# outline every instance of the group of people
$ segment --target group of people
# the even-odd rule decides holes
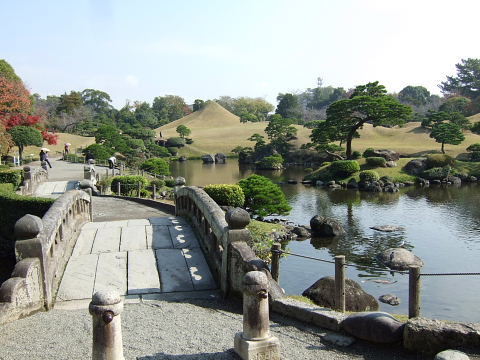
[[[40,159],[41,162],[45,162],[51,168],[53,167],[52,166],[49,160],[48,155],[49,150],[45,148],[42,148],[39,155]],[[91,152],[90,150],[87,150],[85,154],[85,160],[87,163],[91,163],[95,160],[94,156]],[[116,167],[117,160],[115,156],[110,156],[112,157],[108,158],[109,168],[112,169]],[[69,153],[69,149],[70,145],[71,144],[67,143],[64,148],[64,153],[65,155]]]

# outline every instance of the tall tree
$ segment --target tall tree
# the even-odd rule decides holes
[[[297,96],[293,94],[288,93],[286,94],[279,94],[277,97],[278,104],[275,113],[280,115],[284,118],[292,118],[296,119],[300,118],[301,114],[300,104]]]
[[[411,113],[411,108],[402,104],[395,98],[387,94],[385,87],[377,82],[373,82],[363,85],[357,86],[353,92],[349,99],[340,100],[330,105],[327,110],[327,118],[325,124],[325,138],[331,141],[338,140],[338,134],[342,134],[346,143],[346,154],[349,159],[352,154],[352,142],[353,138],[359,136],[358,130],[362,128],[365,123],[369,123],[374,126],[393,125],[401,125]]]
[[[407,104],[418,106],[422,105],[426,105],[429,101],[430,96],[430,92],[426,88],[422,86],[411,86],[409,85],[402,89],[398,94],[398,98],[402,103]]]
[[[14,143],[18,146],[19,152],[19,156],[22,160],[23,156],[24,147],[30,145],[42,147],[43,139],[42,135],[40,131],[32,127],[26,126],[15,126],[8,131]]]
[[[5,126],[1,121],[0,124],[0,156],[6,155],[7,154],[9,150],[13,145],[14,144],[10,135],[6,130]]]
[[[280,114],[276,114],[271,116],[268,124],[265,130],[265,132],[270,140],[270,144],[281,154],[286,154],[290,147],[289,141],[293,140],[296,136],[297,130],[293,125],[293,120],[284,118],[279,115]]]
[[[421,124],[425,128],[430,130],[436,125],[442,123],[452,123],[458,125],[462,130],[466,130],[470,127],[470,123],[468,119],[464,115],[459,112],[435,111],[429,111],[425,116]]]
[[[152,106],[153,111],[154,111],[157,118],[164,123],[168,123],[177,120],[190,113],[191,111],[190,109],[182,97],[174,95],[168,95],[161,97],[155,97]]]
[[[81,93],[84,105],[91,107],[94,112],[99,113],[105,112],[111,109],[112,107],[111,103],[112,101],[109,94],[105,92],[99,90],[91,89],[84,89]]]
[[[194,112],[202,109],[205,105],[205,101],[200,99],[195,99],[194,103],[193,104],[193,110]]]
[[[441,83],[439,87],[444,94],[459,95],[467,97],[471,99],[477,98],[480,94],[480,59],[469,58],[467,59],[462,59],[460,63],[456,64],[457,74],[456,76],[447,76],[447,81]]]
[[[30,95],[28,91],[24,86],[22,82],[8,79],[0,76],[0,113],[29,113],[31,110],[31,102]]]
[[[456,124],[452,123],[438,123],[434,125],[430,134],[430,137],[434,138],[436,142],[441,143],[441,152],[445,154],[444,145],[447,144],[458,145],[464,141],[465,137],[462,132],[461,127]]]
[[[60,101],[57,107],[57,114],[61,114],[62,112],[69,113],[73,113],[74,109],[83,105],[83,98],[81,93],[76,91],[71,91],[69,95],[65,93],[60,96]]]

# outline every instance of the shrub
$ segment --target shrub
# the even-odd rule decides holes
[[[9,170],[11,169],[7,170],[4,170],[0,171],[0,183],[12,183],[15,189],[21,184],[22,178],[22,170],[15,169]]]
[[[427,156],[427,161],[426,163],[428,168],[433,168],[449,166],[453,166],[455,163],[455,159],[445,154],[430,154],[428,155]]]
[[[256,163],[256,167],[260,169],[274,169],[272,170],[278,169],[282,169],[284,160],[282,156],[280,155],[271,155],[273,156],[269,156],[265,157]]]
[[[157,157],[168,157],[171,155],[167,148],[156,144],[154,143],[148,143],[146,146],[147,149],[152,156]]]
[[[204,189],[207,194],[219,205],[222,206],[243,207],[245,201],[245,197],[242,189],[239,185],[231,184],[216,184],[212,185],[207,185]]]
[[[378,181],[380,178],[379,174],[376,171],[372,170],[364,170],[366,171],[361,171],[359,175],[360,179],[360,181],[365,182],[369,182]]]
[[[278,215],[288,214],[291,208],[288,204],[284,194],[280,187],[267,178],[259,175],[252,175],[244,179],[240,180],[239,184],[243,191],[245,196],[245,206],[254,214],[261,216],[261,217],[273,214],[280,214]]]
[[[375,152],[374,148],[367,148],[363,153],[363,157],[366,158],[370,157],[374,157],[375,155],[374,150]]]
[[[367,157],[366,159],[366,163],[370,166],[375,167],[386,167],[386,159],[382,157]]]
[[[176,184],[176,180],[172,178],[167,178],[169,179],[165,179],[165,185],[168,187],[174,187]]]
[[[85,155],[87,151],[90,151],[96,160],[105,160],[112,156],[114,152],[112,149],[104,145],[98,144],[91,144],[83,150],[83,154]]]
[[[159,175],[170,175],[169,163],[168,160],[167,160],[160,158],[150,158],[144,162],[140,165],[140,169]]]
[[[395,181],[395,179],[390,176],[383,176],[379,179],[383,182],[386,183],[394,183]]]
[[[470,157],[470,161],[477,162],[479,162],[480,160],[480,151],[473,151],[472,153],[471,151]]]
[[[13,229],[16,221],[25,215],[30,214],[42,217],[48,210],[55,200],[53,199],[32,197],[19,195],[10,191],[0,191],[0,213],[2,214],[0,217],[0,236],[12,241],[12,252],[14,242]],[[10,187],[11,189],[11,185],[4,185],[4,189]]]
[[[128,175],[126,176],[116,176],[112,178],[111,185],[111,190],[113,193],[117,193],[117,184],[120,183],[121,185],[120,194],[116,195],[131,196],[138,196],[138,183],[140,183],[140,190],[145,189],[148,184],[148,180],[144,177],[139,175]]]
[[[347,177],[360,170],[360,167],[358,162],[354,160],[339,160],[331,163],[329,167],[329,171],[333,176],[335,178],[341,179]]]
[[[452,170],[450,166],[445,166],[443,167],[435,167],[427,170],[422,173],[422,177],[427,179],[430,180],[440,180],[445,178],[449,175],[453,175]]]
[[[156,188],[156,190],[163,188],[165,185],[165,181],[161,179],[154,179],[152,180],[151,180],[149,185],[152,190],[154,184]]]
[[[167,138],[166,147],[184,147],[186,142],[184,138],[178,137],[172,137],[168,139]]]
[[[480,143],[474,143],[476,144],[472,144],[466,148],[467,151],[472,152],[480,152]]]
[[[193,139],[189,138],[185,138],[186,145],[187,144],[192,144],[194,142]]]
[[[13,193],[15,189],[14,185],[11,183],[0,183],[0,193]]]
[[[353,151],[351,155],[351,159],[353,160],[360,159],[362,156],[360,152],[358,151]]]
[[[176,147],[168,147],[167,149],[169,153],[173,156],[176,156],[178,153],[178,151]]]

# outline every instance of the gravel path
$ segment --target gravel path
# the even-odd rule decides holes
[[[126,359],[174,359],[178,360],[209,359],[239,359],[232,350],[234,335],[242,329],[241,307],[239,303],[231,300],[225,301],[211,295],[209,299],[183,299],[183,301],[152,301],[126,305],[122,318],[124,353]],[[55,309],[47,313],[43,312],[0,327],[0,360],[26,359],[89,359],[91,350],[91,317],[86,309],[78,310],[65,310]],[[348,347],[337,347],[322,339],[326,332],[318,328],[306,326],[295,321],[272,314],[271,333],[278,337],[282,345],[281,351],[283,359],[363,359],[376,360],[425,359],[421,357],[407,353],[398,347],[377,347],[358,341]]]

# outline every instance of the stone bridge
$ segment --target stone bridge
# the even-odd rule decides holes
[[[157,202],[152,200],[106,196],[92,196],[85,191],[75,190],[76,185],[84,176],[84,166],[56,161],[47,178],[40,172],[26,170],[26,180],[22,192],[58,198],[42,219],[28,214],[18,221],[15,227],[17,263],[10,279],[4,282],[0,289],[0,323],[11,321],[43,309],[49,309],[60,302],[88,302],[97,290],[114,290],[126,298],[138,297],[151,299],[163,293],[200,291],[220,289],[222,294],[241,294],[241,280],[247,271],[259,269],[268,270],[263,262],[257,258],[247,244],[250,235],[245,226],[251,221],[245,211],[233,211],[226,216],[220,208],[202,189],[195,187],[177,187],[175,206]],[[272,292],[281,295],[281,290],[272,279]]]

